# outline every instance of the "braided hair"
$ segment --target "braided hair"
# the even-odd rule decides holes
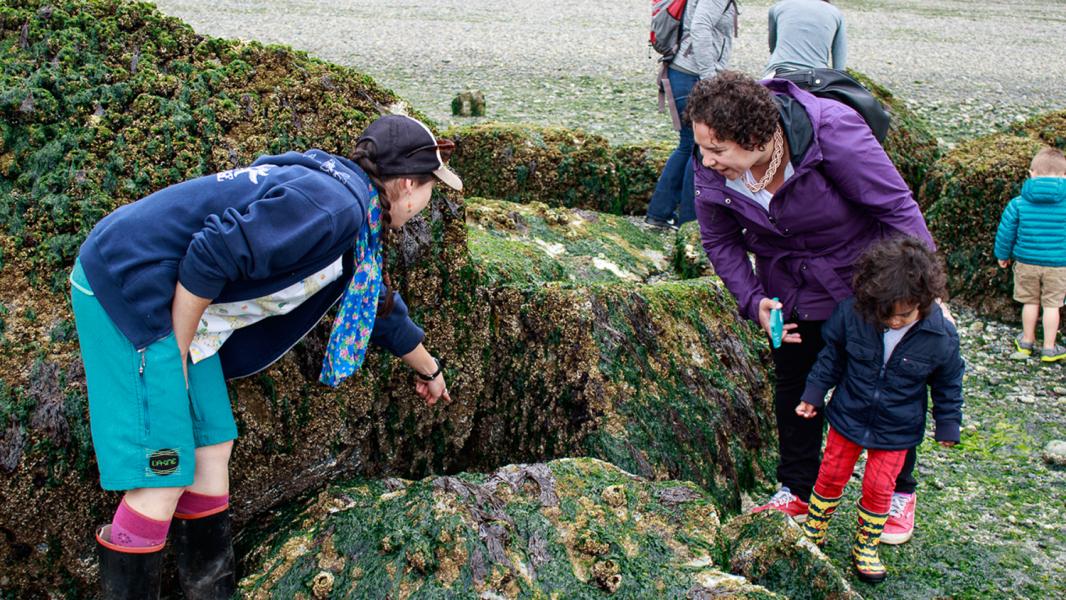
[[[393,199],[389,197],[395,186],[395,182],[405,178],[412,179],[419,185],[434,179],[432,174],[421,174],[399,175],[382,178],[378,166],[375,161],[377,150],[376,145],[373,140],[365,139],[358,142],[350,158],[367,174],[377,191],[383,225],[381,233],[382,254],[382,274],[385,287],[385,300],[383,306],[379,307],[378,315],[384,317],[390,314],[394,306],[393,286],[388,272],[389,258],[393,233],[391,209]]]

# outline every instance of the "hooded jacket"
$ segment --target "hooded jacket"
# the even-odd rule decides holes
[[[739,313],[752,320],[758,319],[758,303],[762,297],[778,297],[784,305],[785,318],[796,320],[826,320],[839,302],[850,296],[854,262],[870,244],[895,233],[917,237],[933,248],[932,240],[913,195],[861,116],[848,106],[830,99],[818,98],[783,79],[762,82],[776,97],[794,172],[773,195],[768,212],[738,191],[727,188],[725,176],[701,165],[698,146],[694,150],[695,207],[704,248],[716,272],[737,300]],[[754,272],[747,253],[755,254]]]
[[[1050,267],[1066,267],[1066,178],[1040,177],[1026,180],[1023,185],[1021,194],[1010,201],[1003,212],[996,235],[994,252],[997,259],[1004,260],[1014,259],[1025,264]]]
[[[352,248],[366,216],[372,190],[368,176],[350,160],[318,150],[260,157],[250,167],[226,171],[176,184],[119,208],[99,222],[82,245],[79,257],[91,288],[112,321],[136,348],[143,348],[172,333],[171,309],[177,281],[195,295],[221,303],[255,299],[281,290],[343,257],[343,275],[289,313],[268,318],[233,333],[219,352],[226,378],[246,376],[269,366],[311,330],[343,293],[354,272]],[[409,318],[407,308],[397,293],[393,313],[376,321],[371,340],[399,356],[411,351],[425,335]]]
[[[677,51],[671,62],[671,68],[704,79],[711,77],[728,68],[731,57],[734,31],[734,19],[737,9],[735,2],[731,0],[689,0],[684,11],[681,34]]]
[[[892,352],[886,364],[883,359],[883,329],[863,319],[854,308],[854,297],[840,304],[821,329],[826,343],[809,374],[801,400],[817,407],[825,407],[825,415],[831,426],[847,439],[865,448],[890,450],[907,449],[917,446],[923,440],[929,396],[932,396],[936,440],[959,442],[962,413],[962,383],[965,365],[960,355],[958,333],[936,305],[906,333]],[[831,401],[826,405],[823,400],[828,390],[835,387]]]

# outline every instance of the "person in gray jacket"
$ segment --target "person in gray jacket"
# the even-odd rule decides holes
[[[769,49],[771,54],[764,73],[765,77],[772,78],[777,72],[797,69],[830,67],[841,71],[846,67],[847,52],[846,29],[842,13],[827,0],[781,0],[769,8]]]
[[[728,68],[731,56],[733,39],[736,30],[737,8],[735,0],[689,0],[685,8],[678,50],[668,64],[663,77],[668,98],[673,97],[670,106],[675,128],[679,130],[679,144],[668,159],[648,206],[645,222],[656,227],[677,227],[686,222],[695,220],[693,174],[691,162],[694,140],[691,124],[681,122],[690,90],[700,79],[707,79]]]

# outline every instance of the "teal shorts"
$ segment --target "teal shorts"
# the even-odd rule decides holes
[[[236,439],[237,432],[219,358],[215,355],[189,367],[189,384],[186,388],[179,350],[173,333],[139,350],[120,332],[95,297],[78,260],[71,275],[73,308],[87,380],[91,432],[103,489],[121,490],[155,487],[183,487],[192,484],[195,470],[195,449]]]

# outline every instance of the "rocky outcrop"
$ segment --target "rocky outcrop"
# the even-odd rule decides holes
[[[315,383],[330,323],[326,320],[286,357],[259,375],[230,384],[240,434],[232,469],[234,513],[242,527],[283,502],[317,490],[338,477],[424,476],[430,473],[493,470],[500,465],[574,455],[597,456],[647,477],[695,480],[722,512],[739,509],[739,494],[768,473],[773,463],[773,429],[761,336],[736,319],[732,300],[712,278],[670,282],[670,240],[599,213],[482,201],[466,206],[459,197],[437,196],[428,211],[405,228],[392,255],[393,277],[428,335],[426,344],[444,360],[453,403],[428,407],[415,396],[409,371],[381,352],[371,352],[361,373],[336,391]],[[3,498],[0,589],[22,598],[45,594],[79,596],[94,584],[91,527],[108,519],[118,496],[100,491],[88,430],[84,379],[64,283],[81,240],[103,214],[172,182],[250,162],[257,154],[310,146],[343,153],[366,123],[400,100],[363,75],[284,48],[202,37],[147,5],[110,0],[48,4],[26,0],[0,8],[2,146],[0,150],[1,265],[0,270],[0,494]],[[500,258],[530,254],[532,248],[555,252],[552,261]],[[595,176],[575,161],[565,175]],[[515,228],[498,227],[500,214],[512,219]]]
[[[616,214],[643,214],[661,170],[670,152],[669,145],[611,147],[605,137],[578,130],[528,125],[486,123],[449,129],[444,135],[455,140],[457,145],[451,163],[463,178],[469,195],[496,198],[522,203],[536,201],[555,206],[580,208]]]
[[[245,598],[339,598],[381,593],[396,598],[439,597],[524,598],[544,597],[681,598],[776,598],[771,591],[721,570],[713,554],[719,539],[719,518],[713,502],[695,485],[672,481],[650,482],[593,459],[561,459],[546,464],[510,465],[488,475],[465,474],[429,478],[415,482],[397,480],[371,481],[359,480],[333,485],[298,508],[244,533],[250,546],[245,567],[249,574],[239,585]]]
[[[1066,111],[1059,111],[1032,119],[1018,126],[1013,133],[998,133],[964,142],[948,153],[935,164],[922,191],[921,203],[925,210],[929,227],[947,264],[950,290],[952,297],[977,309],[981,314],[1005,321],[1018,321],[1019,311],[1012,298],[1012,278],[1010,269],[1000,269],[993,254],[994,238],[1003,209],[1011,199],[1020,193],[1022,184],[1029,175],[1030,160],[1041,147],[1050,144],[1066,149]]]
[[[847,579],[822,551],[805,537],[800,527],[787,516],[777,511],[767,511],[762,513],[740,515],[730,520],[723,528],[718,542],[723,554],[722,565],[731,572],[743,576],[752,582],[766,587],[793,600],[810,599],[835,600],[860,600],[861,596],[852,589]]]

